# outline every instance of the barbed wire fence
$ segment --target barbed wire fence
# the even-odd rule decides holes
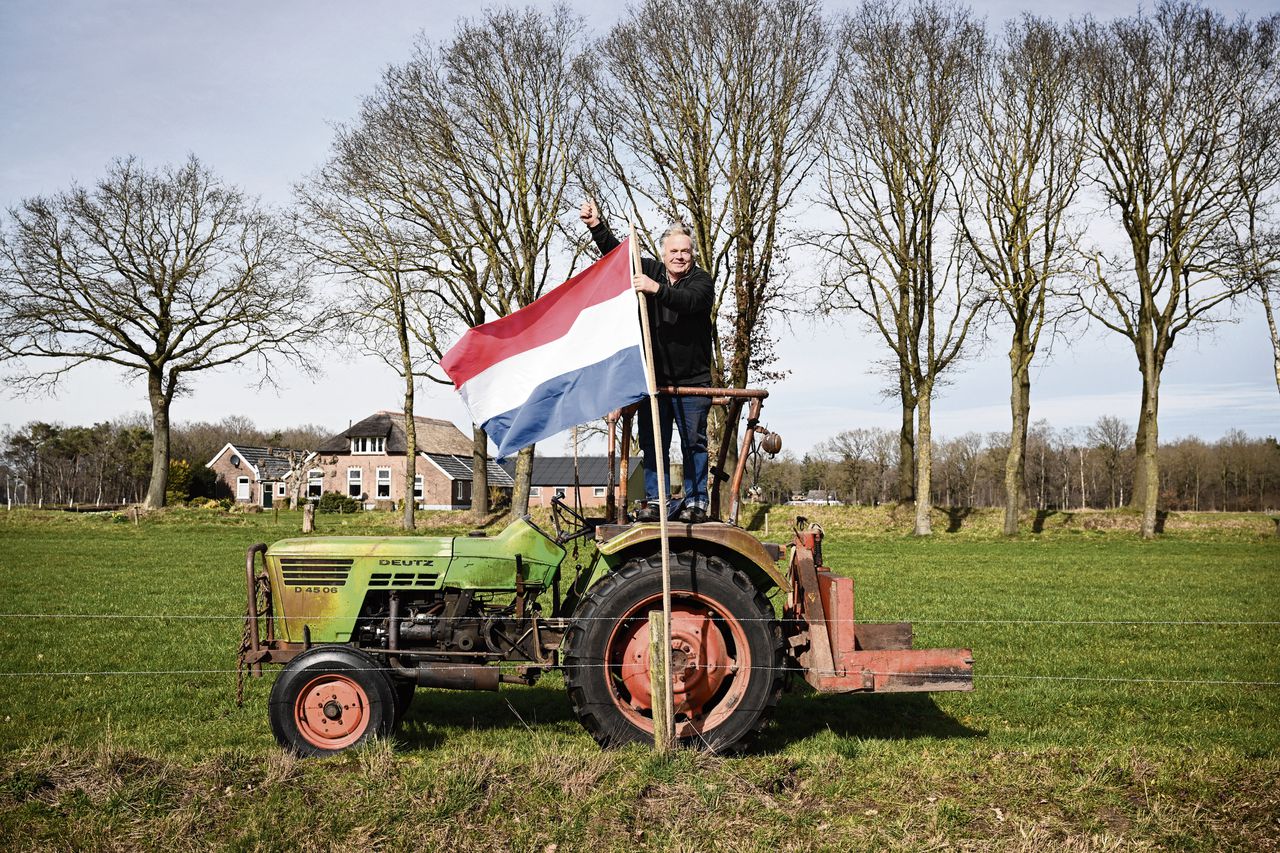
[[[956,618],[940,619],[916,619],[881,619],[880,622],[909,622],[913,625],[963,625],[1061,627],[1125,627],[1280,628],[1280,620],[1201,619],[1031,619]],[[1054,673],[984,672],[979,668],[971,675],[974,681],[1011,682],[1015,681],[1145,685],[1280,687],[1280,679],[1189,678],[1141,676],[1083,675]],[[0,678],[178,677],[235,675],[241,670],[234,668],[165,669],[124,669],[22,670],[0,671]],[[32,613],[0,612],[0,620],[127,620],[244,622],[245,615],[165,613],[161,614],[97,613]],[[309,616],[305,617],[275,617],[277,622],[297,621],[311,623],[327,620],[355,621],[352,616]],[[876,676],[931,675],[922,672],[902,673],[873,670],[868,673]],[[791,667],[751,666],[751,670],[799,672]],[[491,665],[510,668],[530,664],[516,661],[498,661]],[[744,622],[769,621],[786,624],[788,619],[739,619]],[[392,667],[366,667],[365,671],[393,672]],[[839,672],[816,671],[816,675],[843,675]],[[603,662],[585,666],[607,668],[610,664]],[[435,663],[436,668],[447,670],[451,664]],[[867,625],[867,620],[850,620],[839,620]],[[441,622],[450,617],[437,617]],[[464,615],[453,619],[465,620]]]

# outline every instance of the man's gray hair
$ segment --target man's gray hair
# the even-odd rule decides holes
[[[664,248],[668,237],[674,235],[685,236],[689,238],[692,244],[694,241],[694,235],[690,228],[682,223],[677,222],[669,226],[663,233],[660,239],[660,246]]]

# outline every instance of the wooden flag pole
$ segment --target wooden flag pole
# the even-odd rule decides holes
[[[667,470],[665,450],[662,446],[654,356],[651,350],[650,321],[645,294],[637,293],[640,309],[647,385],[650,402],[654,454],[658,484],[660,534],[663,590],[663,605],[661,662],[654,660],[654,646],[651,633],[651,686],[655,680],[652,675],[654,669],[659,669],[661,677],[663,713],[653,713],[655,748],[660,753],[669,752],[674,746],[674,699],[672,683],[671,584],[668,523]],[[641,274],[642,270],[634,223],[630,223],[630,253],[633,276]],[[657,690],[651,690],[651,702],[657,704]]]

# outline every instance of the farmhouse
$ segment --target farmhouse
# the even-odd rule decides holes
[[[549,507],[553,498],[558,495],[573,504],[575,478],[573,457],[550,457],[534,456],[528,505]],[[581,457],[577,458],[577,481],[581,487],[582,506],[586,508],[604,507],[606,503],[608,476],[608,461],[606,457]],[[630,459],[626,504],[644,497],[641,461],[639,456]],[[503,464],[508,474],[514,475],[516,461],[513,457]],[[615,464],[614,483],[618,481],[619,471]]]
[[[307,451],[284,448],[253,446],[228,442],[205,466],[214,471],[217,480],[217,493],[229,495],[239,503],[259,505],[270,509],[276,500],[283,500],[288,496],[294,470],[303,470],[312,454]]]
[[[324,441],[307,471],[306,496],[317,500],[323,492],[335,491],[358,499],[368,508],[390,508],[405,498],[404,467],[407,445],[403,412],[379,411]],[[472,470],[472,440],[449,421],[415,416],[417,446],[419,454],[413,498],[420,509],[463,509],[471,506]],[[509,489],[514,485],[511,476],[494,462],[488,464],[488,481],[491,488]]]

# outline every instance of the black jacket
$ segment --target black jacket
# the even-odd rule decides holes
[[[711,311],[714,300],[714,289],[709,273],[695,265],[675,285],[669,282],[664,263],[644,257],[641,262],[644,273],[661,286],[657,294],[647,295],[657,385],[706,387],[711,385],[712,327]],[[620,244],[602,219],[590,232],[601,253],[607,253]]]

